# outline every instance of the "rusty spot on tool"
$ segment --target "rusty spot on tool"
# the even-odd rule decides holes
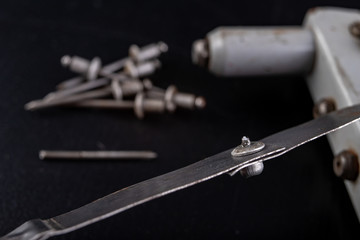
[[[317,12],[318,8],[319,7],[313,7],[315,8],[310,8],[308,11],[308,13],[314,14],[313,13]]]

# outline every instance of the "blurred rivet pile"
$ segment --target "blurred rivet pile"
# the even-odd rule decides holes
[[[175,86],[171,85],[166,89],[162,89],[153,85],[150,79],[146,78],[157,70],[161,68],[161,63],[157,58],[163,53],[168,52],[168,46],[163,42],[157,42],[140,48],[136,45],[131,45],[129,49],[129,56],[104,66],[102,66],[101,58],[95,57],[91,61],[78,56],[70,56],[66,55],[61,58],[61,65],[76,73],[80,74],[80,76],[67,80],[56,86],[57,90],[46,95],[43,99],[31,101],[25,105],[25,109],[30,111],[58,106],[119,109],[132,109],[138,118],[143,118],[146,112],[153,113],[174,112],[177,107],[190,109],[199,108],[204,108],[206,104],[204,97],[198,97],[192,94],[179,92]]]

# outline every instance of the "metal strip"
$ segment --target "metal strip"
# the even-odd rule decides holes
[[[270,136],[262,140],[266,145],[263,150],[252,155],[240,157],[231,157],[231,149],[183,168],[148,180],[123,189],[91,203],[67,213],[45,220],[33,220],[25,223],[4,237],[0,238],[0,240],[20,240],[28,239],[33,240],[46,239],[51,236],[63,234],[77,229],[106,218],[140,204],[210,179],[225,173],[231,172],[234,173],[254,162],[267,160],[279,156],[292,149],[326,134],[339,129],[359,119],[360,117],[360,104],[352,107],[341,110]]]

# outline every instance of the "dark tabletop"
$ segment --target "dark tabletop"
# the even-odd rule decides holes
[[[312,101],[303,77],[297,76],[258,78],[219,78],[191,64],[191,44],[196,39],[204,37],[206,33],[220,25],[300,25],[308,8],[324,5],[360,8],[360,1],[216,1],[120,1],[113,3],[109,1],[53,1],[13,1],[0,4],[0,181],[0,237],[29,219],[38,218],[45,219],[76,208],[121,188],[182,167],[239,144],[244,134],[255,140],[312,119]],[[321,138],[265,164],[263,175],[247,179],[225,175],[139,206],[98,223],[55,239],[276,239],[334,238],[349,239],[359,235],[359,223],[342,180],[335,177],[332,168],[332,154],[326,138]],[[130,44],[144,45],[161,40],[169,44],[169,52],[160,58],[164,67],[152,77],[154,84],[165,88],[171,84],[177,85],[180,90],[206,96],[208,106],[202,111],[179,110],[175,114],[149,115],[143,120],[137,120],[132,112],[80,109],[57,108],[36,112],[26,112],[23,107],[26,102],[43,97],[62,81],[75,75],[59,65],[59,58],[65,54],[77,55],[89,58],[99,56],[105,64],[126,56]],[[45,162],[38,159],[39,149],[89,150],[155,150],[159,155],[157,160],[146,162],[97,161],[77,162],[63,161]]]

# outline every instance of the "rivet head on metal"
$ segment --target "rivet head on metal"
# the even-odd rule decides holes
[[[252,177],[258,175],[259,175],[263,172],[264,166],[263,162],[262,161],[258,161],[247,167],[240,170],[240,174],[244,177],[247,178]]]
[[[265,144],[261,142],[251,142],[249,138],[245,136],[242,138],[242,142],[241,145],[237,146],[231,153],[231,154],[233,157],[237,157],[249,155],[260,151],[265,147]]]

